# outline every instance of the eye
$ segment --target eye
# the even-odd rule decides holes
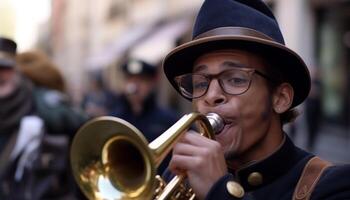
[[[208,82],[203,80],[199,81],[194,81],[193,85],[193,89],[195,90],[199,90],[206,89],[208,86]]]
[[[243,77],[233,77],[225,81],[226,82],[230,84],[231,85],[237,86],[246,85],[249,81],[249,80]]]
[[[245,73],[240,71],[232,70],[233,71],[229,71],[222,76],[221,79],[226,86],[231,87],[241,87],[245,86],[250,83],[249,82],[250,80],[248,74]]]

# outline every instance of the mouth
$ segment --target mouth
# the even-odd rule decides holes
[[[126,85],[126,87],[125,91],[127,95],[133,95],[137,93],[138,92],[138,88],[136,84],[134,84],[130,83]]]
[[[222,129],[220,131],[216,132],[216,134],[217,136],[222,135],[222,134],[227,132],[228,129],[232,126],[233,122],[233,121],[225,119],[224,117],[223,120],[224,125]]]

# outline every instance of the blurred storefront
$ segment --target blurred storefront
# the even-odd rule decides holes
[[[347,125],[349,122],[350,101],[349,97],[350,75],[350,8],[350,1],[341,0],[335,1],[314,1],[315,7],[315,11],[317,18],[317,26],[318,30],[317,35],[317,59],[322,72],[322,82],[324,87],[322,99],[323,99],[323,111],[327,120]]]
[[[84,0],[53,0],[52,23],[52,41],[51,46],[54,58],[59,65],[62,66],[71,88],[71,92],[74,96],[75,100],[78,102],[88,81],[87,74],[89,71],[102,70],[109,81],[109,84],[115,89],[121,84],[121,80],[118,76],[116,64],[117,65],[124,60],[126,55],[145,58],[154,64],[159,64],[167,51],[174,47],[178,38],[185,34],[191,29],[194,13],[201,3],[201,0],[190,1],[184,0],[106,0],[102,1]],[[167,94],[163,94],[162,101],[166,102]]]
[[[342,125],[347,125],[349,122],[350,101],[349,97],[350,59],[349,51],[350,45],[350,0],[271,0],[266,2],[271,4],[275,12],[286,40],[286,44],[302,56],[311,71],[319,70],[322,88],[322,107],[323,119],[328,122],[333,122]]]

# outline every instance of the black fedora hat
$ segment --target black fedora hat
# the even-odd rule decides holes
[[[260,0],[205,0],[198,14],[193,31],[192,41],[179,46],[170,52],[163,61],[163,66],[166,76],[174,88],[181,94],[174,79],[177,76],[186,73],[191,73],[194,61],[202,54],[212,51],[224,49],[240,49],[257,52],[273,61],[272,65],[282,72],[287,81],[291,84],[294,90],[293,108],[303,102],[308,95],[310,88],[310,76],[307,67],[302,59],[293,51],[285,46],[283,37],[278,24],[273,14],[265,3]]]
[[[17,45],[13,40],[7,38],[1,37],[0,38],[0,68],[10,68],[14,67],[16,62],[15,61]]]

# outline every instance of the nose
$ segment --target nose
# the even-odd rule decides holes
[[[222,89],[217,79],[213,79],[209,85],[208,88],[207,92],[204,97],[207,104],[211,106],[215,106],[226,103],[227,99],[226,95]]]

